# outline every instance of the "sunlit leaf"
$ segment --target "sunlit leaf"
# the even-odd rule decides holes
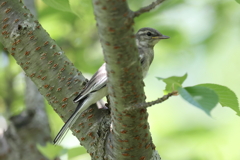
[[[83,154],[87,153],[85,148],[83,147],[74,147],[76,148],[72,148],[68,150],[68,157],[71,158],[76,157]]]
[[[42,146],[38,144],[37,145],[38,150],[45,156],[50,159],[54,159],[54,158],[66,153],[67,151],[67,150],[60,146],[56,146],[49,143],[48,142],[46,146]]]
[[[81,18],[84,16],[86,17],[87,16],[91,16],[91,18],[93,14],[90,14],[86,15],[86,12],[87,14],[90,10],[90,13],[93,12],[92,7],[92,3],[91,1],[83,0],[69,0],[69,4],[72,11],[72,12]]]
[[[182,87],[182,83],[186,80],[187,76],[187,72],[185,75],[178,77],[179,76],[174,76],[166,78],[157,77],[158,80],[161,80],[166,83],[165,91],[168,93],[169,93],[176,90],[180,87]]]
[[[71,9],[69,4],[69,0],[42,0],[43,2],[50,6],[54,8],[62,11],[66,11],[71,12]]]
[[[191,104],[197,107],[205,112],[209,115],[210,115],[210,111],[217,105],[218,101],[218,96],[213,90],[206,87],[200,86],[195,86],[191,87],[187,87],[183,88],[179,87],[178,90],[179,93],[183,98],[184,99]]]
[[[221,85],[215,84],[201,84],[197,86],[203,86],[211,89],[215,91],[214,92],[218,95],[219,99],[219,103],[224,107],[225,105],[225,107],[229,107],[238,113],[236,114],[239,115],[240,115],[239,105],[237,96],[236,95],[233,91],[226,87]]]

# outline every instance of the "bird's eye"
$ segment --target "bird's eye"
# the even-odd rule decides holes
[[[149,36],[152,36],[152,33],[151,32],[147,32],[148,37]]]

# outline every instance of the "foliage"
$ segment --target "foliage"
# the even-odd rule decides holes
[[[43,2],[52,7],[56,9],[58,9],[62,11],[66,11],[71,12],[71,7],[70,9],[69,1],[67,0],[43,0]]]
[[[152,27],[171,37],[169,40],[160,42],[155,48],[155,57],[148,76],[145,81],[146,87],[145,88],[148,99],[154,99],[161,96],[158,91],[165,87],[152,79],[153,76],[166,77],[170,75],[182,75],[187,72],[189,75],[184,83],[184,86],[194,86],[194,89],[202,87],[213,95],[217,95],[219,104],[230,107],[239,114],[236,98],[228,88],[222,88],[219,86],[215,89],[215,84],[223,84],[229,87],[238,95],[240,94],[240,88],[238,84],[240,77],[238,73],[239,63],[239,20],[239,5],[236,5],[236,1],[210,1],[206,0],[200,1],[178,0],[167,1],[158,8],[151,12],[139,17],[135,20],[135,28],[136,30],[142,27]],[[239,125],[239,120],[229,108],[214,107],[211,111],[212,119],[177,98],[173,98],[162,104],[149,109],[149,120],[154,142],[160,154],[163,159],[195,159],[202,160],[209,159],[213,160],[218,159],[239,159],[239,147],[240,141],[239,134],[240,130]],[[65,53],[71,60],[84,74],[89,73],[93,74],[103,62],[102,51],[98,41],[97,31],[90,1],[79,1],[80,6],[69,0],[69,6],[72,11],[64,12],[53,8],[44,4],[39,0],[36,7],[38,8],[39,20],[42,25],[63,49]],[[1,51],[0,62],[0,109],[2,113],[13,106],[23,106],[23,93],[22,89],[25,83],[15,83],[21,78],[21,72],[18,66],[11,57]],[[53,134],[51,135],[56,135],[62,123],[60,119],[55,117],[52,108],[48,108]],[[173,88],[171,84],[167,85],[169,89],[177,89],[180,84],[179,90],[183,90],[189,93],[186,95],[193,98],[199,92],[195,93],[187,87],[182,87],[182,80],[174,84]],[[137,1],[129,1],[131,9],[136,10],[140,7],[150,3],[146,0],[139,0]],[[68,140],[62,143],[66,149],[66,143],[70,143],[72,147],[80,143],[75,140]],[[14,82],[8,88],[5,84],[9,81],[10,75]],[[7,67],[11,67],[12,74],[5,75],[8,73]],[[194,84],[204,83],[198,87]],[[233,102],[227,100],[230,96]],[[70,10],[67,6],[64,10]],[[15,92],[9,95],[7,99],[7,94]],[[9,100],[12,104],[8,105]],[[218,92],[222,90],[225,92]]]
[[[187,76],[187,74],[185,74],[185,75],[181,77],[175,76],[174,76],[167,78],[163,78],[157,77],[158,80],[161,80],[166,83],[165,92],[165,93],[169,93],[173,91],[178,89],[178,88],[182,86],[182,83],[186,80]]]
[[[240,115],[238,100],[235,93],[229,89],[227,87],[215,84],[199,84],[195,86],[189,87],[182,87],[183,82],[187,79],[187,74],[183,75],[185,76],[180,77],[174,76],[167,78],[162,78],[158,77],[159,80],[163,80],[166,84],[165,92],[169,93],[175,91],[176,89],[181,96],[181,97],[187,101],[191,104],[206,112],[209,116],[210,115],[210,111],[215,107],[218,102],[224,107],[225,106],[230,108],[237,112],[238,115]]]
[[[60,146],[56,146],[49,143],[48,142],[46,146],[42,146],[38,144],[37,147],[40,152],[49,159],[52,160],[56,157],[63,156],[67,154],[68,159],[70,159],[70,160],[74,158],[79,156],[80,155],[85,153],[86,151],[84,147],[77,147],[69,149],[64,148]]]
[[[54,159],[56,157],[66,153],[67,152],[65,148],[64,150],[63,147],[58,146],[54,146],[48,143],[46,143],[48,144],[44,147],[38,144],[37,147],[40,152],[45,156],[50,159]]]

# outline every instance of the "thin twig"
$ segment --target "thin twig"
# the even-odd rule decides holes
[[[166,0],[156,0],[156,1],[149,5],[140,9],[137,11],[135,11],[133,17],[137,17],[146,12],[148,12],[153,9],[158,5],[164,1]]]
[[[176,91],[174,91],[170,93],[166,95],[165,95],[162,97],[157,99],[157,100],[150,102],[143,103],[135,105],[137,108],[146,108],[156,104],[161,103],[167,100],[169,97],[178,95],[178,92]]]

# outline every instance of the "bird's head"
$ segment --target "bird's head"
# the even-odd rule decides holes
[[[166,39],[170,38],[170,37],[163,35],[159,32],[156,30],[152,28],[141,28],[136,34],[136,39],[138,46],[148,47],[152,47],[153,48],[155,44],[161,40],[162,39]]]

